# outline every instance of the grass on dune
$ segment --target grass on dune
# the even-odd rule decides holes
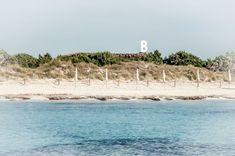
[[[177,80],[178,81],[196,81],[197,79],[196,72],[198,68],[200,71],[200,75],[201,81],[210,82],[224,80],[222,81],[227,81],[227,74],[223,72],[215,72],[208,70],[204,68],[200,68],[192,66],[184,66],[162,65],[157,65],[153,63],[139,62],[141,61],[124,62],[117,64],[101,67],[97,67],[99,66],[89,63],[83,63],[85,62],[74,64],[70,62],[65,62],[57,60],[54,60],[39,67],[34,69],[28,68],[23,68],[17,65],[10,65],[4,69],[2,69],[0,73],[0,77],[5,78],[15,79],[19,78],[32,79],[64,79],[69,80],[74,79],[75,71],[76,67],[78,70],[78,79],[86,79],[89,77],[90,79],[105,80],[105,69],[108,68],[109,79],[112,80],[118,79],[123,80],[135,80],[136,76],[136,69],[139,68],[139,74],[140,80],[161,81],[162,77],[163,70],[165,70],[166,76],[166,80],[169,81]]]

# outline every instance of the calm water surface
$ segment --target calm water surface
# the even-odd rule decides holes
[[[235,155],[235,101],[224,101],[198,101],[194,102],[186,101],[164,101],[160,102],[142,101],[119,101],[107,102],[91,101],[69,102],[0,102],[0,156],[58,156],[62,155],[71,156],[94,155],[156,155],[160,156],[171,155],[187,156],[200,155],[227,155],[225,156]]]

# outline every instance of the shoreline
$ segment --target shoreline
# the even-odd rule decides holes
[[[235,97],[227,96],[217,96],[213,95],[209,96],[78,96],[66,94],[46,94],[48,95],[43,94],[39,94],[35,95],[31,94],[17,94],[19,95],[14,94],[11,94],[7,95],[0,95],[0,102],[3,101],[72,101],[89,100],[108,101],[119,100],[123,101],[140,100],[160,101],[169,101],[176,100],[189,101],[208,100],[235,100]]]

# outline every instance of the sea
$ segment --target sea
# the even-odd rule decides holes
[[[139,155],[144,156],[235,156],[235,101],[231,100],[213,100],[191,101],[143,101],[139,100],[121,101],[116,100],[110,101],[83,100],[79,101],[60,101],[56,102],[42,101],[0,101],[0,156],[113,156]]]

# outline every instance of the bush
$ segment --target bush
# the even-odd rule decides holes
[[[114,64],[118,62],[118,59],[115,59],[110,52],[99,52],[95,54],[94,54],[92,58],[93,62],[94,63],[99,66],[109,65]]]
[[[182,65],[186,66],[188,65],[192,65],[196,67],[203,67],[204,63],[200,58],[190,53],[188,53],[184,51],[180,51],[176,53],[174,53],[168,56],[168,58],[165,58],[164,63],[171,65]]]
[[[39,66],[38,61],[39,60],[30,55],[25,53],[21,53],[19,54],[18,54],[12,57],[14,58],[12,58],[13,62],[14,62],[18,64],[23,67],[30,68],[35,68]]]
[[[38,62],[40,64],[44,64],[50,62],[52,59],[51,55],[48,53],[46,53],[43,57],[40,53],[39,55]]]
[[[219,56],[214,59],[208,59],[206,63],[206,66],[205,67],[210,70],[215,71],[227,71],[230,65],[229,64],[229,59],[225,56],[221,56],[223,55]]]
[[[153,53],[151,52],[144,55],[144,57],[143,61],[152,62],[156,63],[157,64],[162,64],[163,62],[163,58],[162,60],[161,53],[157,50],[156,49]]]
[[[76,63],[84,62],[88,63],[92,63],[99,66],[102,66],[114,64],[121,62],[121,59],[113,57],[113,55],[109,52],[98,52],[96,53],[82,53],[64,56],[58,56],[58,60],[59,59],[63,61],[70,61],[75,64]]]
[[[0,51],[0,66],[3,66],[9,64],[7,63],[11,61],[11,57],[7,52],[2,49]]]
[[[92,63],[99,66],[103,66],[107,65],[118,64],[122,62],[135,61],[142,61],[153,62],[157,64],[162,64],[163,62],[163,60],[160,52],[156,50],[156,51],[148,53],[142,55],[134,54],[130,57],[118,57],[113,54],[109,52],[105,52],[89,53],[81,53],[70,55],[58,56],[57,58],[63,61],[70,61],[75,64],[76,63],[84,62],[88,63]],[[129,55],[128,53],[127,55]]]

